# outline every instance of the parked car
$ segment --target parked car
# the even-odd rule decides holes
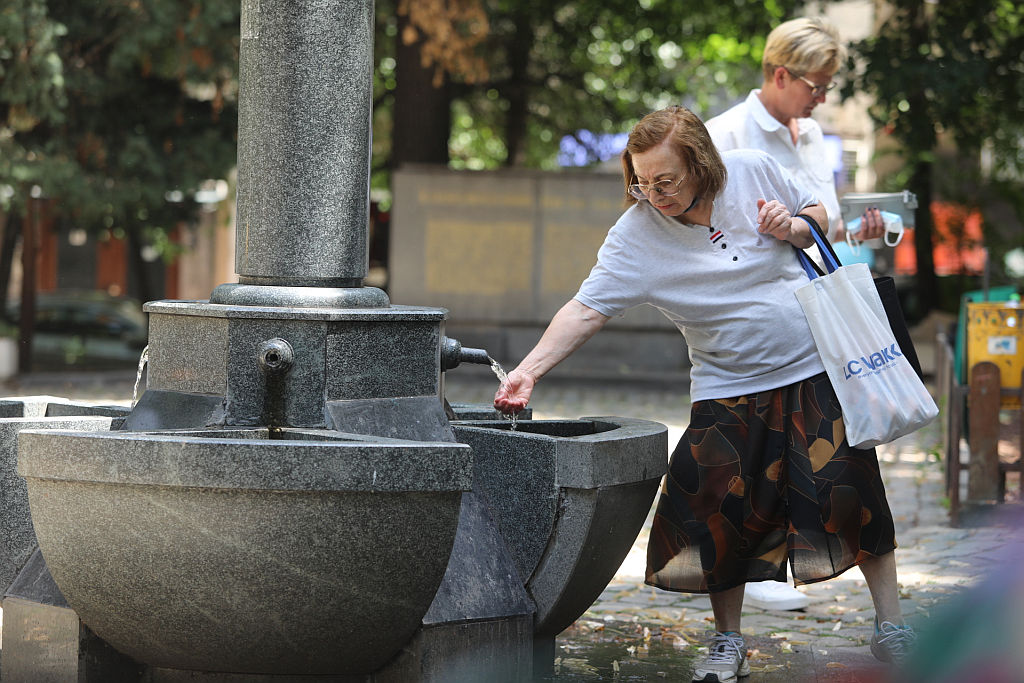
[[[136,366],[148,339],[148,320],[140,301],[125,297],[116,297],[99,290],[40,292],[36,300],[35,328],[33,338],[33,370],[39,371],[75,369],[109,369]],[[20,320],[20,300],[8,304],[8,316],[17,325]]]

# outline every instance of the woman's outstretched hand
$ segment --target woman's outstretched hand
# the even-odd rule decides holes
[[[509,415],[521,412],[527,406],[536,382],[534,378],[528,374],[514,369],[496,392],[494,400],[494,407],[503,414]]]

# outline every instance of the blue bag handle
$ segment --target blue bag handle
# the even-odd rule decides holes
[[[811,228],[811,233],[821,255],[828,273],[832,273],[842,265],[835,251],[824,235],[820,226],[814,218],[802,213],[793,217],[805,220]],[[801,265],[810,279],[826,274],[802,249],[794,247]]]

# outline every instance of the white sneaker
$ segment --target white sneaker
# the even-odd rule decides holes
[[[744,641],[741,636],[728,634],[720,632],[714,632],[708,646],[708,655],[695,669],[692,680],[695,683],[734,683],[738,677],[749,676],[750,670]]]
[[[787,583],[775,581],[763,581],[745,584],[744,605],[756,607],[767,610],[798,610],[807,607],[809,603],[808,597]]]

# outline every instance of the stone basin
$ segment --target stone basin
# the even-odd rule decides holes
[[[276,674],[359,674],[378,670],[410,640],[430,606],[445,573],[456,532],[462,496],[472,485],[472,453],[466,444],[401,441],[318,430],[254,428],[144,432],[23,431],[20,436],[18,473],[25,478],[38,542],[51,573],[71,607],[94,632],[124,654],[154,667],[217,672]]]
[[[19,432],[28,429],[55,429],[89,431],[107,431],[121,426],[129,408],[116,406],[98,406],[72,402],[52,396],[21,396],[0,398],[0,588],[7,589],[37,547],[31,518],[25,482],[17,474],[17,445]]]
[[[474,490],[486,503],[514,559],[520,577],[536,607],[534,637],[551,639],[573,623],[596,599],[611,580],[631,548],[651,508],[660,481],[667,468],[667,428],[661,423],[625,417],[585,417],[575,420],[520,420],[515,431],[505,421],[473,420],[453,422],[457,440],[474,447]]]

